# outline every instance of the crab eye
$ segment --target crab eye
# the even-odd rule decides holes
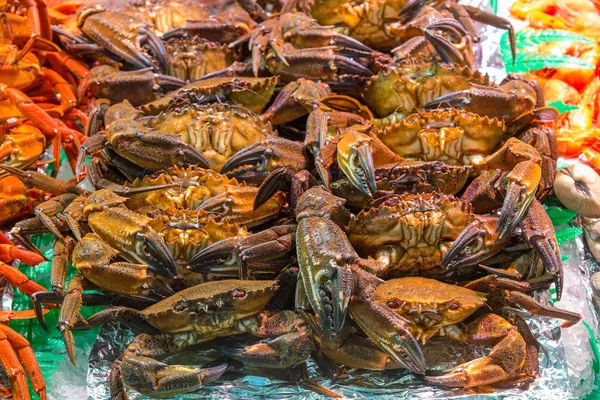
[[[145,235],[143,233],[139,232],[138,231],[135,235],[136,239],[142,242],[143,244],[145,241]]]
[[[396,309],[400,307],[400,304],[397,299],[394,299],[387,302],[387,305],[389,308]]]
[[[453,311],[458,310],[460,307],[461,306],[457,303],[453,301],[449,301],[447,304],[448,309],[452,310]]]
[[[234,298],[239,299],[244,298],[246,295],[246,291],[242,289],[235,289],[232,294]]]
[[[184,301],[180,301],[174,304],[173,309],[176,312],[182,312],[186,310],[187,308],[187,307]]]

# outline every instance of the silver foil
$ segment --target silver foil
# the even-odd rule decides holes
[[[319,370],[311,359],[307,363],[306,372],[310,378],[349,398],[406,399],[549,399],[555,400],[581,398],[593,389],[595,373],[593,365],[595,360],[589,341],[591,337],[585,326],[581,323],[567,329],[561,329],[558,320],[522,314],[543,348],[540,354],[540,377],[527,386],[499,389],[492,393],[458,390],[445,390],[425,385],[416,377],[402,370],[379,372],[348,370],[338,378],[328,380],[326,372]],[[199,393],[177,397],[181,399],[196,398],[271,398],[317,399],[323,397],[297,383],[299,371],[265,371],[249,370],[238,364],[232,363],[227,373],[213,385],[208,385]],[[570,258],[564,262],[565,278],[565,288],[562,299],[556,306],[581,313],[596,337],[598,332],[596,315],[593,310],[589,280],[592,273],[600,270],[600,266],[586,250],[582,238],[578,237],[560,246],[561,254]],[[108,384],[108,373],[113,360],[124,351],[134,335],[131,331],[117,323],[110,323],[103,327],[89,356],[89,365],[87,377],[87,395],[89,399],[109,399]],[[434,338],[423,348],[429,368],[445,369],[486,354],[490,349],[448,341],[443,338]],[[498,48],[502,31],[482,26],[482,43],[476,47],[476,58],[482,69],[496,81],[500,81],[505,75]],[[242,336],[235,337],[185,351],[187,360],[172,360],[190,365],[202,365],[220,357],[222,347],[239,346],[253,339]],[[72,371],[64,371],[64,377],[55,374],[49,384],[52,388],[72,379]],[[508,2],[501,2],[498,15],[507,16]],[[482,8],[487,8],[487,0],[467,2]],[[140,400],[148,398],[129,390],[130,398]],[[540,296],[540,302],[550,302],[550,295],[545,293]]]

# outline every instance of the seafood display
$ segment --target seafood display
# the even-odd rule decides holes
[[[567,158],[576,158],[580,156],[596,169],[600,166],[598,152],[598,130],[596,122],[598,113],[597,98],[599,85],[597,69],[600,54],[597,43],[600,27],[598,23],[599,11],[596,2],[585,0],[562,0],[558,1],[534,0],[520,0],[514,2],[510,8],[511,15],[520,20],[527,21],[528,28],[517,34],[517,47],[522,47],[523,51],[517,54],[516,61],[518,68],[539,81],[547,103],[557,105],[563,113],[556,122],[555,131],[560,155]],[[533,57],[527,57],[532,53],[538,53]]]
[[[506,30],[511,56],[518,60],[519,41],[509,20],[458,1],[301,1],[135,2],[120,8],[70,3],[51,7],[40,0],[3,2],[0,26],[0,221],[12,238],[0,236],[0,275],[31,301],[31,310],[5,312],[3,321],[32,318],[46,331],[59,332],[68,358],[75,365],[79,332],[118,322],[136,335],[111,365],[109,383],[111,398],[124,399],[133,392],[162,399],[202,391],[205,384],[222,382],[231,363],[268,370],[298,370],[312,359],[324,375],[346,368],[372,371],[405,370],[430,387],[487,392],[510,386],[523,391],[540,375],[540,344],[523,313],[561,320],[563,329],[579,323],[581,314],[550,305],[541,295],[552,288],[558,301],[567,287],[555,227],[542,202],[554,195],[583,216],[600,217],[594,191],[598,180],[576,166],[556,172],[560,148],[555,133],[575,127],[578,109],[565,118],[548,100],[576,101],[552,96],[555,92],[592,100],[597,91],[555,76],[544,81],[514,73],[497,83],[477,69],[476,47],[482,40],[476,22]],[[5,324],[0,324],[0,361],[8,377],[13,399],[30,399],[27,377],[40,398],[47,398],[46,387],[30,343]],[[427,363],[422,348],[436,335],[472,346],[487,346],[486,353],[443,370]],[[36,238],[53,237],[49,285],[41,285],[9,265],[16,259],[32,267],[47,260]],[[194,346],[242,338],[247,342],[222,348],[215,362],[190,366],[177,360]],[[323,396],[341,397],[328,386],[302,376],[295,381]],[[536,19],[541,11],[520,9],[525,18]],[[105,308],[88,316],[89,305]]]

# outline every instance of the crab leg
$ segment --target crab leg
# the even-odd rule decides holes
[[[7,87],[6,85],[0,84],[0,99],[7,99],[16,106],[23,115],[34,123],[46,136],[50,140],[54,140],[55,144],[59,144],[61,140],[82,142],[86,139],[83,134],[73,129],[69,128],[61,121],[54,119],[45,111],[37,105],[27,96],[19,90]],[[59,162],[59,156],[55,148],[55,164]]]
[[[75,200],[79,196],[71,193],[64,193],[66,194],[59,195],[47,201],[42,203],[35,208],[34,213],[38,218],[50,231],[57,239],[64,239],[64,238],[58,229],[53,223],[50,217],[65,211],[65,208]]]
[[[30,396],[25,373],[17,355],[13,347],[22,347],[26,342],[27,347],[29,344],[25,339],[12,329],[5,325],[0,325],[0,361],[10,380],[14,396],[18,399],[29,400]],[[40,393],[45,397],[45,391]],[[41,376],[41,371],[39,375]]]
[[[97,190],[102,189],[107,189],[121,196],[125,196],[132,195],[176,187],[180,186],[181,184],[177,182],[159,185],[152,185],[143,187],[135,188],[114,183],[102,177],[98,161],[98,159],[92,159],[88,164],[87,173],[89,179]]]
[[[46,399],[46,386],[42,376],[42,372],[37,361],[29,342],[19,334],[6,325],[0,325],[0,330],[15,351],[18,357],[22,363],[27,374],[31,380],[35,391],[37,393],[41,400]]]
[[[515,291],[505,291],[504,293],[505,301],[509,304],[514,304],[535,314],[538,315],[562,319],[565,321],[560,325],[564,328],[574,325],[582,319],[581,315],[577,313],[544,305],[538,302],[529,295]]]
[[[492,350],[488,355],[460,365],[440,376],[429,375],[424,378],[428,383],[440,386],[454,388],[467,388],[498,383],[511,378],[512,375],[521,371],[526,359],[526,342],[514,326],[500,316],[493,314],[487,314],[468,325],[466,342],[482,344],[496,343]]]
[[[10,266],[0,261],[0,276],[6,277],[11,285],[16,287],[23,293],[30,296],[36,292],[41,291],[47,290],[42,286],[35,282],[31,280],[24,274],[17,269]]]
[[[508,31],[511,52],[514,60],[515,60],[516,53],[514,29],[510,21],[494,14],[469,5],[457,5],[452,8],[462,8],[467,12],[469,17],[478,22]],[[463,18],[461,12],[461,17],[457,18],[469,31],[472,36],[474,41],[477,42],[480,40],[479,35],[479,31],[472,22],[469,24],[464,24],[469,18]],[[456,13],[452,12],[456,15]]]
[[[29,265],[34,266],[44,261],[44,257],[35,252],[30,251],[18,248],[4,233],[0,232],[0,262],[10,263],[16,259]]]
[[[280,125],[294,120],[305,115],[313,110],[319,104],[319,100],[332,94],[328,85],[323,82],[317,82],[305,79],[299,79],[299,80],[291,82],[282,88],[270,107],[261,115],[261,119],[266,122],[270,122],[273,125]]]
[[[46,3],[42,0],[19,0],[22,5],[27,8],[27,21],[31,35],[39,35],[42,39],[52,40],[52,33],[50,29],[50,21]]]
[[[14,237],[25,247],[32,252],[42,255],[30,240],[29,237],[36,234],[49,233],[48,228],[37,218],[29,218],[16,223],[10,233]],[[51,220],[54,226],[56,226],[59,231],[63,232],[67,232],[70,228],[65,218],[61,218],[51,217]]]
[[[26,171],[6,165],[0,163],[0,170],[4,170],[18,177],[26,184],[40,189],[46,192],[56,195],[60,195],[66,193],[72,193],[80,195],[89,195],[90,192],[70,182],[65,181],[53,178],[43,174],[33,171]]]
[[[52,85],[56,97],[61,103],[60,107],[49,110],[45,112],[56,111],[62,116],[77,105],[77,99],[68,82],[54,70],[42,66],[42,70],[45,76]]]
[[[424,36],[446,63],[455,63],[461,66],[465,66],[469,68],[473,68],[473,58],[471,44],[471,38],[458,21],[451,19],[444,19],[434,22],[426,26],[424,30]],[[453,43],[452,38],[453,36],[459,39],[459,43]],[[437,32],[442,30],[443,34]]]

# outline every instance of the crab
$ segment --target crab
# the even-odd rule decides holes
[[[476,209],[480,212],[488,212],[495,208],[497,200],[493,204],[480,202],[474,192],[479,186],[484,190],[483,176],[490,176],[484,171],[499,169],[505,172],[494,180],[496,191],[505,192],[502,209],[500,228],[504,237],[522,219],[529,205],[536,194],[543,199],[549,192],[549,183],[553,181],[554,173],[552,169],[557,155],[554,137],[551,132],[534,127],[521,136],[513,137],[503,120],[462,110],[448,109],[437,109],[414,114],[405,119],[385,127],[378,131],[378,138],[395,153],[408,159],[439,160],[452,164],[472,165],[479,180],[468,188],[462,199],[477,202]],[[542,172],[548,174],[542,177]],[[519,137],[527,141],[521,141]]]
[[[443,283],[436,280],[420,277],[397,278],[382,283],[369,291],[354,297],[349,306],[350,315],[374,342],[402,361],[404,348],[399,348],[395,336],[390,334],[397,325],[409,331],[411,336],[425,343],[434,335],[439,334],[461,341],[494,346],[489,354],[456,367],[439,375],[428,374],[423,378],[430,384],[451,388],[466,388],[533,381],[538,375],[538,345],[524,321],[513,312],[506,310],[505,306],[518,306],[536,314],[565,320],[563,327],[574,325],[581,320],[581,315],[541,304],[528,295],[514,288],[513,282],[491,275],[469,283],[463,287]],[[487,307],[497,313],[488,313]],[[465,325],[460,325],[465,320],[470,321]]]
[[[4,225],[9,222],[21,219],[31,214],[36,205],[45,201],[46,193],[41,190],[33,188],[27,188],[23,182],[18,178],[14,176],[5,176],[0,179],[0,185],[2,189],[0,196],[0,208],[2,211],[0,214],[0,224]]]
[[[421,110],[432,101],[445,94],[469,88],[474,84],[485,86],[490,86],[489,77],[467,67],[434,61],[430,62],[405,63],[405,56],[397,56],[387,67],[369,79],[363,86],[362,95],[365,103],[369,108],[380,120],[374,120],[379,126],[388,125],[403,118],[410,113]]]
[[[262,121],[259,116],[249,110],[242,107],[223,104],[214,103],[203,105],[192,105],[168,112],[163,113],[155,117],[148,117],[139,119],[141,124],[157,131],[181,135],[181,140],[192,145],[203,154],[208,161],[211,168],[216,171],[220,170],[230,156],[251,144],[265,140],[269,137],[276,135],[269,124]]]
[[[238,55],[235,49],[232,49],[227,45],[205,40],[197,36],[189,38],[179,38],[175,37],[165,41],[165,46],[168,56],[168,64],[167,73],[184,81],[195,81],[210,73],[224,69],[234,63],[238,59]]]
[[[239,224],[249,228],[259,226],[276,217],[285,203],[285,196],[281,193],[276,194],[259,208],[253,209],[254,200],[258,193],[258,189],[232,179],[208,169],[196,167],[181,168],[175,167],[139,178],[130,183],[116,184],[98,176],[94,162],[90,164],[90,178],[95,187],[116,190],[128,197],[127,204],[131,210],[150,211],[163,210],[169,212],[176,212],[180,210],[203,210],[226,218],[233,223]]]
[[[336,83],[352,80],[356,77],[366,77],[372,74],[370,69],[354,59],[365,60],[367,64],[372,58],[372,49],[347,36],[338,33],[329,26],[321,26],[313,19],[302,13],[285,12],[262,21],[250,34],[239,39],[235,44],[248,42],[251,53],[250,60],[236,64],[208,76],[238,75],[245,76],[251,74],[258,77],[260,72],[278,76],[287,83],[302,78],[314,80],[322,80],[329,83]]]
[[[106,121],[107,129],[101,133],[95,135],[82,146],[76,165],[76,177],[81,175],[87,155],[103,152],[105,156],[118,166],[121,173],[128,177],[145,175],[149,172],[162,170],[174,165],[182,167],[192,165],[208,168],[209,164],[205,157],[193,146],[183,141],[179,135],[161,132],[145,126],[137,120],[139,112],[128,103],[120,103],[108,109]]]
[[[58,239],[65,240],[57,221],[56,214],[60,213],[66,224],[79,241],[88,229],[94,233],[129,260],[147,264],[159,274],[168,277],[173,277],[176,272],[176,265],[162,237],[150,227],[151,218],[147,217],[130,210],[124,205],[127,199],[105,189],[94,192],[90,192],[75,185],[55,179],[33,171],[26,172],[10,167],[4,167],[5,170],[15,175],[25,182],[56,195],[55,197],[38,205],[34,211],[38,220]],[[20,240],[34,248],[29,241],[15,233]],[[141,192],[158,189],[156,187],[144,187]]]
[[[141,311],[118,306],[102,311],[88,319],[88,325],[76,324],[63,324],[60,329],[88,329],[113,319],[136,321],[136,326],[148,331],[137,336],[129,345],[124,354],[115,361],[111,369],[111,396],[122,396],[127,388],[155,397],[167,398],[179,394],[199,391],[203,385],[219,378],[228,369],[226,364],[210,368],[193,368],[163,363],[165,358],[191,345],[240,334],[247,333],[264,339],[257,343],[228,351],[227,355],[250,366],[266,368],[290,368],[305,362],[317,348],[334,361],[358,368],[375,369],[400,367],[387,354],[362,337],[355,334],[356,330],[349,327],[338,337],[326,335],[314,324],[311,316],[289,310],[277,311],[272,309],[275,300],[281,290],[277,281],[269,280],[231,280],[207,282],[184,290]],[[336,393],[315,383],[308,382],[310,387],[327,395],[337,397]]]
[[[508,30],[514,43],[512,26],[508,20],[474,7],[460,5],[453,1],[435,1],[431,2],[413,1],[379,1],[367,0],[350,3],[337,0],[299,0],[290,2],[292,8],[297,8],[310,15],[323,25],[333,25],[343,33],[375,48],[382,49],[390,49],[400,45],[415,37],[422,36],[427,25],[444,18],[452,17],[451,10],[461,17],[455,17],[467,30],[469,34],[475,42],[479,42],[479,35],[473,24],[473,20]]]
[[[18,128],[16,133],[26,133],[31,134],[23,138],[30,142],[26,152],[29,159],[35,155],[35,151],[40,149],[41,136],[37,133],[42,132],[44,139],[44,145],[52,143],[55,160],[55,164],[57,168],[61,146],[65,150],[70,162],[74,165],[74,161],[77,157],[80,145],[87,139],[82,133],[69,127],[61,120],[56,118],[37,104],[26,94],[19,90],[0,83],[0,103],[4,103],[0,107],[0,120],[6,125],[10,119],[13,128],[17,128],[14,124],[15,119],[24,117],[20,122],[28,121],[38,129],[30,127]],[[59,107],[58,111],[67,110]],[[66,100],[71,97],[64,95]],[[75,106],[71,103],[70,107]]]
[[[543,97],[536,83],[510,74],[500,87],[487,87],[470,84],[471,89],[447,94],[428,104],[425,110],[402,119],[396,114],[372,121],[377,129],[367,126],[360,130],[356,127],[350,127],[337,138],[337,159],[346,177],[359,189],[370,195],[375,189],[373,159],[380,158],[379,164],[396,162],[407,159],[429,161],[439,160],[452,165],[470,165],[474,167],[473,176],[478,177],[471,184],[463,196],[463,200],[475,202],[478,213],[489,212],[501,206],[501,218],[498,229],[505,238],[522,219],[535,196],[543,200],[551,191],[550,184],[553,180],[557,151],[553,132],[542,124],[557,118],[556,110],[543,106]],[[493,99],[498,106],[490,109],[484,98]],[[460,107],[457,109],[443,107],[447,103]],[[392,150],[392,155],[386,153],[380,144],[386,150]]]
[[[152,68],[158,71],[165,72],[167,68],[167,54],[163,43],[151,30],[149,24],[130,15],[117,11],[109,11],[98,5],[93,6],[86,6],[79,9],[77,15],[77,24],[83,35],[78,36],[73,35],[55,26],[51,29],[56,33],[67,40],[63,40],[64,47],[72,52],[99,52],[123,61],[136,68]],[[150,51],[152,58],[147,54],[146,49]]]
[[[189,271],[188,267],[190,259],[201,250],[218,241],[223,240],[241,241],[250,235],[246,228],[218,215],[214,215],[202,210],[173,210],[167,209],[161,212],[155,212],[156,215],[151,223],[152,228],[163,237],[177,265],[179,279],[187,288],[203,282],[211,277],[209,276],[196,274]]]

